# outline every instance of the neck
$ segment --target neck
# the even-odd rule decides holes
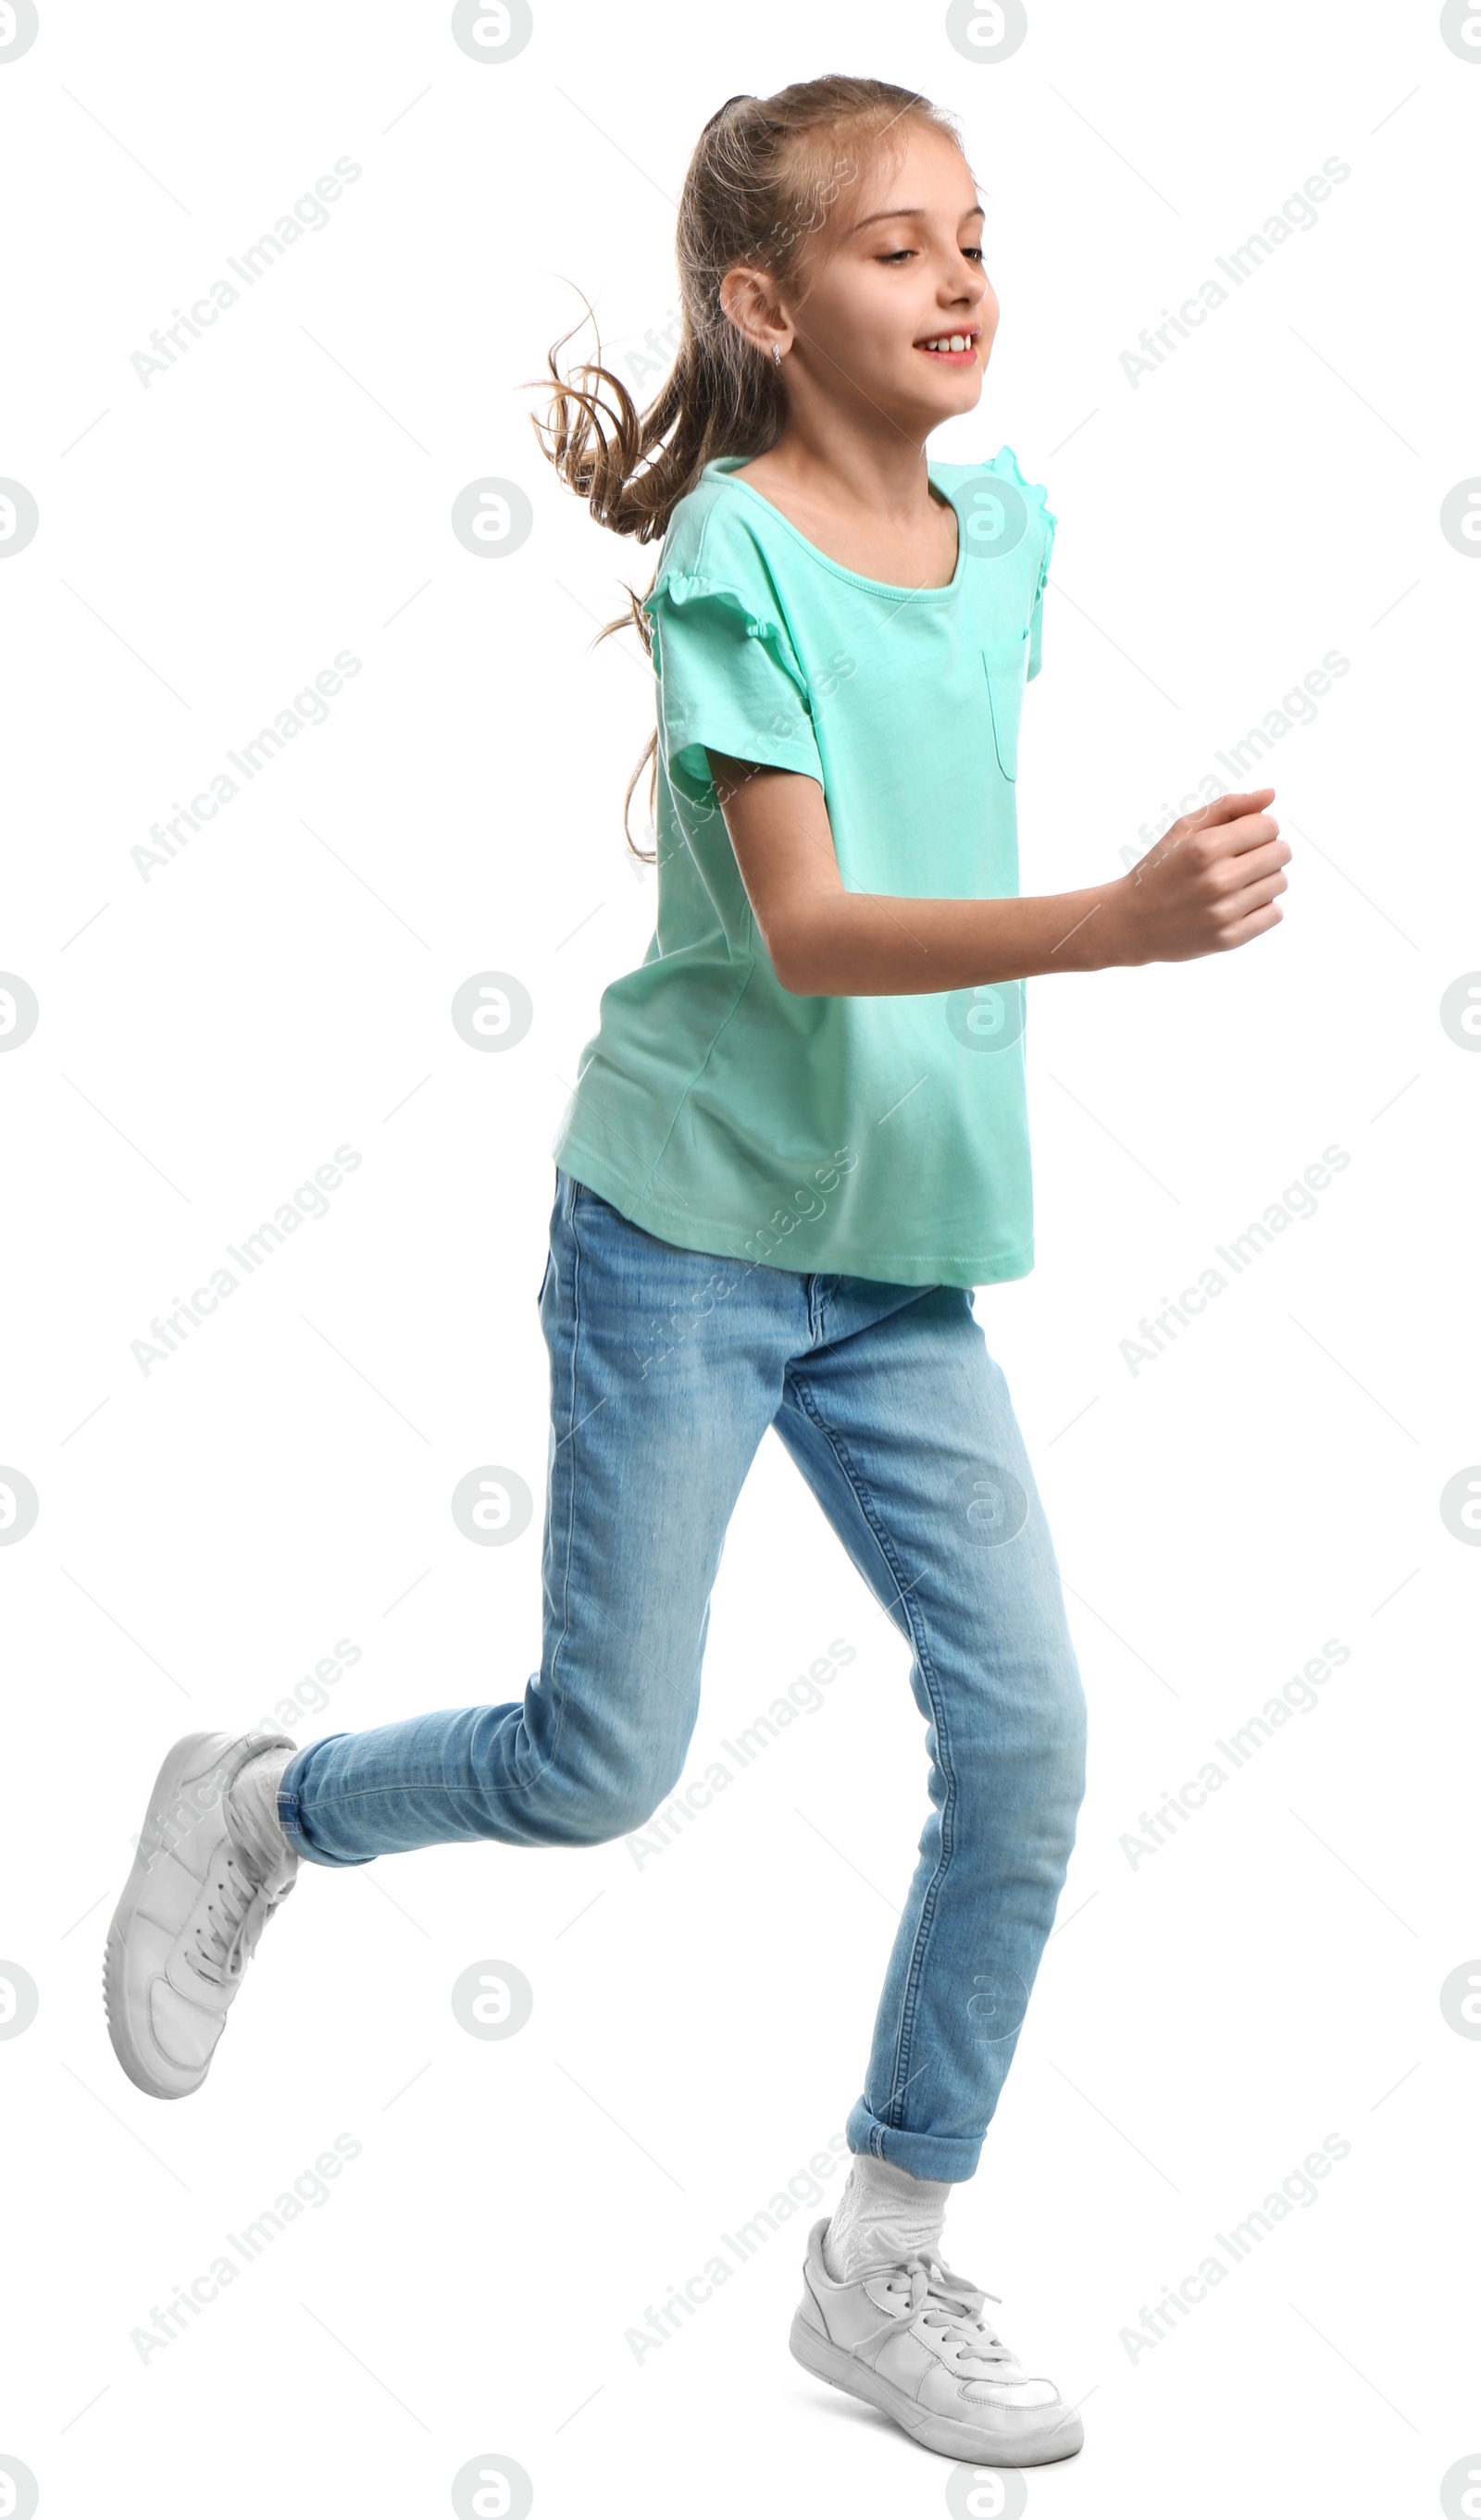
[[[915,432],[873,409],[865,417],[839,412],[836,404],[826,405],[806,388],[796,394],[781,435],[765,459],[773,477],[792,488],[799,500],[834,513],[865,512],[906,524],[922,514],[931,496],[922,431]]]

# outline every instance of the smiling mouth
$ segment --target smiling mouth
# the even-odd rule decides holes
[[[946,331],[937,336],[923,338],[912,345],[921,353],[943,364],[964,366],[975,363],[979,332],[976,327],[964,327]]]

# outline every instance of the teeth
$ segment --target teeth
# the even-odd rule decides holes
[[[927,341],[924,345],[928,350],[962,352],[971,346],[970,336],[955,334],[949,337],[943,337]]]

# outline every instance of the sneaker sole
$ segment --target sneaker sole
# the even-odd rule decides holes
[[[118,2062],[128,2079],[146,2094],[162,2100],[188,2096],[202,2087],[208,2065],[195,2082],[161,2082],[158,2070],[143,2052],[134,2038],[125,1996],[124,1958],[127,1936],[149,1879],[150,1862],[161,1843],[160,1831],[168,1815],[180,1806],[184,1782],[204,1744],[220,1736],[199,1734],[185,1737],[166,1756],[152,1790],[134,1863],[109,1928],[103,1969],[105,2006],[111,2043]]]
[[[793,2318],[788,2347],[794,2359],[814,2375],[888,2415],[924,2448],[957,2460],[1011,2468],[1047,2464],[1075,2454],[1083,2448],[1084,2430],[1079,2414],[1069,2409],[1042,2428],[1005,2440],[979,2424],[925,2410],[895,2384],[818,2332],[798,2312]]]

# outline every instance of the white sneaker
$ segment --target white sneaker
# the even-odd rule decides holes
[[[221,1732],[187,1735],[168,1752],[155,1784],[132,1869],[110,1927],[104,1968],[105,1996],[111,2041],[125,2074],[143,2091],[160,2099],[187,2095],[200,2088],[264,1923],[292,1888],[299,1859],[292,1850],[271,1869],[233,1833],[227,1800],[230,1787],[247,1761],[268,1750],[295,1747],[288,1736],[256,1732],[234,1738]]]
[[[823,2252],[827,2218],[812,2227],[804,2268],[804,2293],[788,2340],[793,2357],[816,2375],[887,2413],[923,2447],[962,2461],[1008,2467],[1037,2466],[1071,2455],[1083,2447],[1083,2424],[1050,2380],[1028,2376],[981,2314],[987,2295],[948,2272],[934,2253],[867,2268],[853,2281],[835,2282],[828,2273]]]

